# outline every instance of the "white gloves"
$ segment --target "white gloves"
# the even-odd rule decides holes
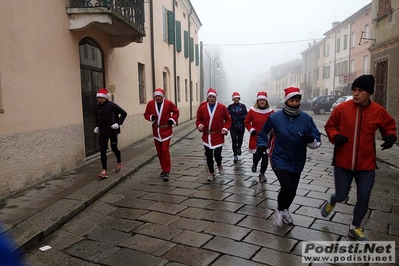
[[[95,127],[94,132],[95,133],[99,133],[99,127]]]
[[[111,125],[111,128],[116,130],[116,129],[120,128],[119,127],[118,123],[113,123],[115,124]]]

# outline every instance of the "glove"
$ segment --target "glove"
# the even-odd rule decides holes
[[[381,139],[385,141],[384,143],[380,145],[382,147],[382,151],[383,150],[391,148],[396,141],[396,139],[397,139],[395,135],[388,135],[384,137]]]
[[[94,132],[95,133],[97,133],[95,134],[99,133],[99,127],[95,127]]]
[[[257,134],[256,130],[254,130],[250,133],[252,136],[256,136]]]
[[[266,154],[267,147],[265,146],[260,146],[258,147],[257,148],[256,153],[259,154]]]
[[[111,125],[111,128],[115,130],[119,128],[119,127],[118,123],[113,123],[115,124]]]
[[[150,119],[152,123],[153,122],[157,119],[157,116],[155,115],[151,115]]]
[[[168,124],[172,126],[174,123],[172,120],[168,120]]]
[[[348,138],[347,137],[340,134],[339,134],[335,136],[334,139],[335,146],[338,147],[343,145],[345,145],[343,144],[348,142]]]
[[[309,133],[303,132],[301,137],[301,141],[305,143],[313,143],[315,139],[313,136],[308,134]]]

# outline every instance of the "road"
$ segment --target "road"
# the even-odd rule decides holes
[[[308,150],[308,160],[301,179],[297,195],[291,208],[294,224],[279,230],[274,226],[272,220],[278,192],[280,188],[277,180],[270,168],[266,171],[267,183],[258,183],[257,174],[251,173],[252,157],[245,148],[238,164],[233,163],[230,137],[226,141],[223,152],[223,163],[226,173],[210,183],[206,180],[207,170],[199,133],[195,131],[171,147],[172,159],[172,169],[169,182],[164,182],[159,176],[160,171],[157,159],[150,162],[113,188],[26,253],[26,261],[30,265],[217,265],[299,265],[301,261],[301,242],[313,240],[349,240],[347,234],[357,193],[352,190],[346,203],[337,206],[329,218],[321,218],[320,207],[333,191],[333,182],[331,161],[333,147],[323,135],[323,145],[317,150]],[[369,210],[363,224],[369,239],[396,241],[396,250],[399,244],[399,170],[380,164]],[[314,115],[315,123],[324,123],[330,115]],[[39,248],[48,245],[52,248],[41,252]],[[245,134],[244,148],[248,145],[248,133]]]

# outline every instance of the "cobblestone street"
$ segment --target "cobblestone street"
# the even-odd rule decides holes
[[[159,176],[160,171],[158,159],[153,160],[117,185],[25,254],[30,265],[150,265],[296,265],[301,263],[301,241],[318,241],[349,240],[347,234],[357,193],[353,188],[346,204],[339,204],[328,218],[321,218],[320,207],[333,191],[333,181],[331,161],[333,147],[323,135],[321,148],[314,150],[308,149],[308,161],[303,172],[297,195],[291,208],[294,224],[279,230],[273,224],[272,219],[280,186],[270,166],[266,173],[267,183],[258,183],[258,174],[251,173],[252,155],[247,152],[248,133],[244,136],[243,153],[238,163],[233,164],[230,136],[226,141],[223,150],[224,176],[218,175],[212,183],[206,180],[208,174],[199,133],[194,131],[171,147],[172,169],[169,182],[164,182]],[[369,211],[362,225],[365,229],[365,234],[372,240],[396,241],[396,249],[399,249],[399,170],[380,163],[375,186],[372,194]],[[49,244],[51,249],[43,252],[38,249]]]

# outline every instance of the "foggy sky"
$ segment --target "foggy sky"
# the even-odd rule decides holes
[[[216,51],[222,62],[221,66],[226,74],[229,86],[229,92],[245,90],[256,76],[266,72],[271,66],[280,64],[297,58],[301,59],[300,53],[307,48],[308,43],[315,39],[319,40],[323,38],[323,34],[331,29],[333,21],[342,21],[372,1],[368,0],[287,0],[283,1],[261,0],[190,0],[202,24],[199,33],[199,41],[203,42],[208,53]]]

